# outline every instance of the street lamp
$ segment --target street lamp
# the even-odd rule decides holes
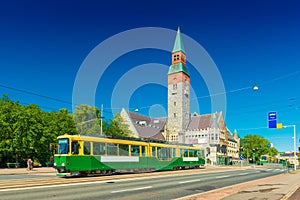
[[[283,126],[283,128],[293,127],[294,131],[294,160],[295,158],[294,166],[294,170],[296,170],[296,162],[297,158],[296,153],[296,125],[286,125],[288,126]]]
[[[258,86],[254,86],[253,89],[254,91],[258,91],[259,89],[259,87]]]

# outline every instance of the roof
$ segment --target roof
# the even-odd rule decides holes
[[[178,73],[179,72],[183,72],[189,76],[190,76],[189,71],[186,65],[181,62],[178,63],[174,64],[173,64],[170,66],[168,74]]]
[[[165,140],[164,136],[162,134],[164,130],[165,125],[167,120],[167,118],[151,118],[147,116],[142,115],[137,113],[128,111],[126,110],[132,124],[136,130],[140,138],[150,138],[162,140]]]
[[[221,113],[215,113],[211,114],[201,115],[193,116],[192,115],[191,120],[187,129],[187,131],[199,130],[200,129],[205,129],[209,127],[215,128],[219,128],[218,123],[219,125],[219,119],[221,115]]]
[[[178,28],[175,41],[174,46],[172,52],[172,53],[176,52],[181,51],[185,53],[185,51],[181,37],[180,29],[178,26]]]

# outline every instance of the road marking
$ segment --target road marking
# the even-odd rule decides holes
[[[141,190],[148,189],[152,188],[152,186],[146,186],[148,187],[135,188],[123,190],[113,191],[110,193],[119,193],[133,191]]]
[[[218,180],[218,178],[222,178],[231,177],[228,175],[224,175],[226,176],[220,176],[216,177]]]
[[[193,179],[195,180],[191,180],[179,182],[179,184],[183,184],[187,183],[196,182],[200,181],[200,179]]]
[[[246,175],[250,173],[240,173],[242,174],[237,174],[240,175]]]

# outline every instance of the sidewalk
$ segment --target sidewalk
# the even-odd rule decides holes
[[[27,168],[0,168],[0,175],[6,175],[23,174],[29,174],[46,173],[56,173],[56,170],[54,168],[50,167],[36,167],[38,168],[33,168],[33,170],[27,170]]]
[[[298,170],[295,172],[293,172],[285,174],[281,176],[276,177],[276,178],[257,185],[257,186],[245,189],[244,189],[233,195],[223,198],[223,200],[237,200],[244,199],[267,200],[280,200],[293,199],[291,196],[295,197],[299,199],[300,199],[300,171]],[[298,193],[296,194],[293,193]]]
[[[221,200],[219,199],[226,200],[279,200],[300,200],[300,171],[298,171],[265,178],[234,185],[221,188],[215,190],[197,194],[181,198],[178,199],[180,200]]]

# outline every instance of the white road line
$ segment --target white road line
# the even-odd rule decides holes
[[[246,175],[250,173],[240,173],[242,174],[237,174],[240,175]]]
[[[179,184],[183,184],[187,183],[196,182],[200,181],[200,179],[193,179],[195,180],[191,180],[179,182]]]
[[[221,178],[231,177],[228,175],[224,175],[226,176],[221,176],[215,177],[216,179]]]
[[[123,190],[113,191],[110,193],[118,193],[125,192],[134,191],[148,189],[152,188],[152,186],[146,186],[148,187],[135,188]]]

